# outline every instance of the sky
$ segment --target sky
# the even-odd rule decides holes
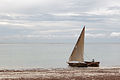
[[[0,0],[0,43],[4,43],[29,42],[63,42],[61,43],[68,42],[75,42],[79,36],[81,31],[84,26],[86,26],[85,41],[88,42],[120,42],[120,0]]]

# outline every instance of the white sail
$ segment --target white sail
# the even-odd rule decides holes
[[[83,62],[84,60],[84,37],[85,31],[85,27],[84,27],[80,35],[80,37],[79,37],[77,42],[71,55],[69,59],[69,61],[78,61]]]

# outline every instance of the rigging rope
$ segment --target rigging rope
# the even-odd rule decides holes
[[[84,54],[85,57],[89,60],[91,59],[89,58],[88,57],[88,56]]]

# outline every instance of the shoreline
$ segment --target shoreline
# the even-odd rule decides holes
[[[19,70],[0,70],[0,80],[103,80],[101,79],[106,80],[120,80],[120,67],[114,67],[104,68],[106,67],[102,68],[101,67],[99,68],[95,68],[91,67],[87,68],[78,68],[74,67],[76,68],[55,68],[47,69],[39,68]]]

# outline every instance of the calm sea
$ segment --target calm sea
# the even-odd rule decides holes
[[[33,44],[33,43],[31,44],[0,44],[0,68],[34,68],[64,68],[68,67],[67,62],[75,44],[43,44],[39,43]],[[86,43],[85,46],[85,60],[87,60],[92,61],[90,60],[94,59],[101,62],[100,66],[106,67],[120,66],[120,43]]]

